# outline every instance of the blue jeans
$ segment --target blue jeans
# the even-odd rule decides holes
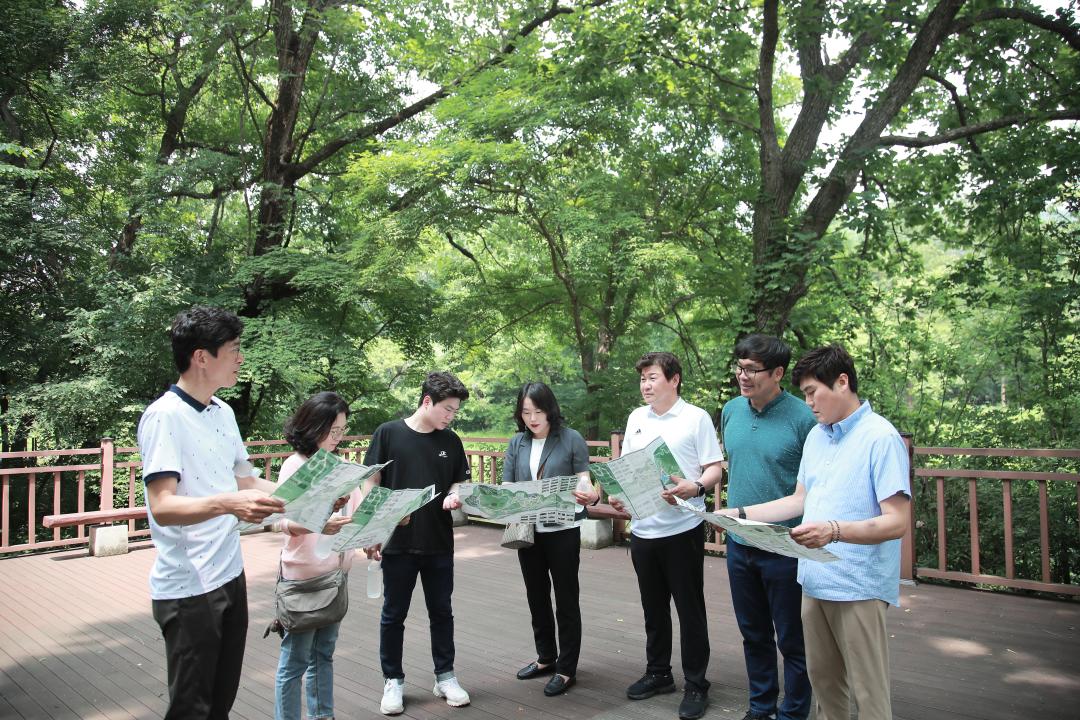
[[[802,589],[797,580],[797,560],[758,549],[729,540],[727,544],[727,568],[734,612],[743,638],[744,655],[748,679],[751,711],[762,716],[777,713],[778,720],[805,720],[809,715],[811,704],[811,686],[807,672],[801,616]],[[777,654],[778,647],[784,659],[784,700],[778,709],[779,685]]]
[[[340,622],[316,630],[298,633],[286,633],[282,641],[275,686],[275,720],[301,720],[301,677],[304,681],[308,718],[333,718],[333,656],[340,626]]]
[[[383,555],[382,562],[384,593],[380,632],[380,659],[384,677],[388,679],[404,679],[402,659],[404,632],[404,623],[407,618],[417,578],[422,582],[429,623],[432,656],[435,674],[441,678],[453,673],[455,656],[454,633],[454,621],[451,603],[454,579],[454,559],[453,552],[429,555],[409,553]]]

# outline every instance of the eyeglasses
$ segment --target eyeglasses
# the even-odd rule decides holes
[[[339,440],[344,437],[347,432],[348,428],[347,427],[332,427],[329,432],[329,437],[334,439]]]
[[[755,379],[759,372],[769,372],[774,368],[747,368],[736,363],[731,366],[731,371],[735,376],[742,375],[749,379]]]

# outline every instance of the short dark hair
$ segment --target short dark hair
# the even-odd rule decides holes
[[[795,385],[801,387],[801,381],[808,377],[815,379],[827,385],[831,388],[841,374],[846,374],[848,378],[848,383],[852,393],[858,394],[858,387],[856,371],[852,358],[841,345],[830,345],[812,349],[796,363],[792,373],[792,379]]]
[[[786,371],[791,359],[791,349],[787,344],[778,338],[762,334],[751,334],[739,340],[735,347],[734,353],[736,358],[742,360],[757,360],[768,370],[782,368]]]
[[[664,351],[646,353],[635,363],[635,368],[640,375],[645,369],[654,365],[659,366],[663,372],[666,379],[670,381],[677,374],[680,378],[680,382],[676,387],[677,393],[681,394],[682,380],[682,370],[680,361],[673,353]]]
[[[307,457],[312,456],[318,449],[318,445],[329,433],[334,422],[339,414],[344,413],[347,418],[350,412],[348,404],[335,392],[324,391],[319,393],[304,401],[284,425],[284,436],[295,451]]]
[[[218,307],[194,306],[177,314],[171,323],[170,334],[174,362],[181,375],[190,368],[192,356],[196,350],[204,349],[216,358],[218,351],[224,344],[240,337],[243,329],[243,322],[232,312]]]
[[[551,432],[557,432],[563,423],[563,417],[557,399],[549,386],[541,382],[526,382],[519,391],[516,404],[515,419],[519,431],[532,435],[531,431],[522,419],[523,403],[526,398],[530,399],[538,410],[545,413]]]
[[[430,372],[422,384],[418,407],[422,405],[424,396],[430,396],[434,405],[448,398],[457,398],[463,402],[469,398],[469,391],[457,377],[449,372]]]

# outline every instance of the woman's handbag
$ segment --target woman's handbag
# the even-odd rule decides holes
[[[341,621],[348,610],[348,574],[340,565],[338,569],[312,578],[301,580],[283,579],[279,565],[279,573],[275,591],[276,622],[284,632],[296,633],[309,631],[328,626]]]
[[[525,523],[511,522],[506,525],[501,545],[506,548],[515,550],[528,548],[533,546],[535,539],[535,526],[531,523]]]

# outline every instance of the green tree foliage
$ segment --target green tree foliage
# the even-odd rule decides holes
[[[734,340],[753,329],[784,334],[800,352],[822,342],[844,342],[856,357],[867,397],[921,445],[1080,446],[1077,133],[1080,38],[1074,1],[1050,11],[1025,1],[858,2],[838,0],[715,4],[674,0],[590,0],[578,4],[399,1],[359,6],[334,0],[227,1],[97,0],[75,4],[30,0],[5,6],[0,24],[0,419],[4,448],[95,445],[103,434],[130,443],[139,412],[176,376],[164,340],[171,315],[194,301],[228,306],[245,317],[243,382],[226,394],[248,436],[276,437],[286,414],[311,391],[334,388],[350,400],[359,432],[411,408],[424,370],[449,366],[474,389],[459,427],[475,433],[509,433],[515,389],[528,378],[551,382],[574,425],[591,437],[606,438],[638,401],[633,363],[645,350],[672,349],[684,359],[684,396],[716,412],[733,391],[726,373]],[[1068,524],[1053,528],[1055,574],[1069,576],[1078,559],[1060,549]],[[950,527],[962,532],[966,492],[959,486],[948,498]],[[1075,524],[1075,497],[1054,485],[1051,503]],[[1031,487],[1016,487],[1017,507],[1030,514]],[[1001,521],[986,520],[979,532],[1000,533]]]

